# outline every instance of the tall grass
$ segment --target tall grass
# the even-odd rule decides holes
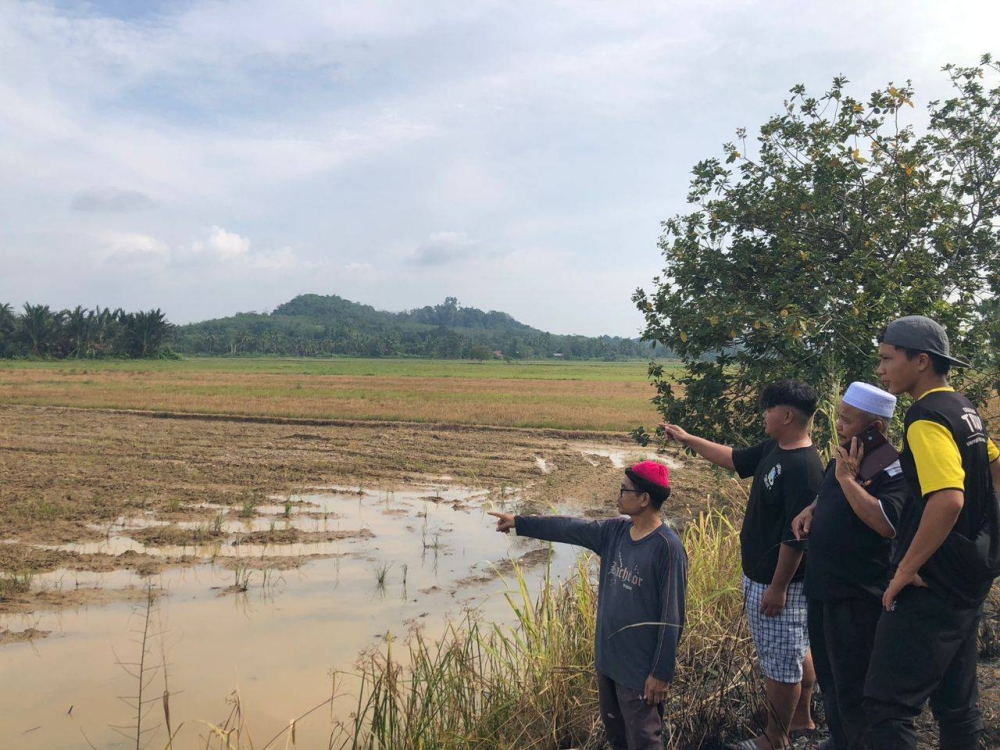
[[[515,568],[514,588],[506,595],[517,620],[510,626],[482,623],[472,615],[448,629],[441,641],[430,644],[418,630],[404,640],[364,654],[355,673],[341,673],[338,680],[357,694],[356,711],[335,731],[330,747],[355,750],[450,748],[485,750],[495,748],[597,748],[603,745],[592,662],[597,597],[591,557],[583,556],[569,581],[557,585],[548,580],[533,602],[520,569]],[[750,733],[760,712],[760,687],[752,666],[752,646],[743,615],[738,534],[727,510],[710,507],[686,528],[683,537],[690,560],[687,605],[687,625],[679,653],[678,670],[665,707],[667,745],[672,748],[700,748]]]
[[[356,680],[357,707],[351,719],[340,725],[331,742],[331,747],[371,750],[394,748],[542,748],[579,746],[594,735],[596,697],[592,668],[596,594],[590,580],[588,558],[581,558],[575,576],[561,586],[546,580],[538,597],[533,602],[520,569],[515,568],[515,588],[506,595],[517,620],[513,627],[484,623],[471,614],[449,627],[441,640],[432,644],[417,630],[404,641],[402,659],[392,641],[382,650],[369,651],[359,662],[359,672],[340,674],[341,686]]]

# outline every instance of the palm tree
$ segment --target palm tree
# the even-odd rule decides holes
[[[22,322],[23,328],[31,347],[32,354],[39,357],[51,351],[59,333],[59,323],[57,315],[51,311],[48,305],[33,305],[25,302]]]
[[[86,355],[90,345],[90,335],[92,324],[92,314],[79,305],[72,310],[65,312],[66,333],[69,339],[68,356],[80,358]]]
[[[11,353],[12,341],[17,330],[18,321],[13,311],[12,305],[8,303],[0,303],[0,356],[6,356]]]
[[[174,327],[167,321],[164,313],[158,308],[147,312],[138,312],[130,316],[133,351],[138,353],[135,355],[143,358],[155,356]]]

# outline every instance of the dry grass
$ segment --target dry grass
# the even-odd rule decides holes
[[[528,368],[508,371],[497,367],[479,371],[482,376],[454,375],[400,375],[401,370],[383,365],[369,375],[304,372],[270,371],[254,360],[244,364],[220,361],[217,367],[201,362],[170,362],[143,370],[110,363],[87,364],[51,363],[4,365],[0,371],[0,401],[10,404],[321,419],[430,422],[500,426],[626,431],[638,425],[655,423],[657,415],[650,403],[652,389],[646,379],[645,363],[608,364],[602,375],[601,365],[589,363],[585,369],[538,370],[536,379]]]

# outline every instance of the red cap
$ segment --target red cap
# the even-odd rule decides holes
[[[658,487],[665,489],[669,489],[670,485],[668,467],[663,464],[653,461],[645,461],[634,465],[625,471],[633,479],[638,478]]]

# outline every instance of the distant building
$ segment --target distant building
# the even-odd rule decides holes
[[[563,353],[559,352],[555,352],[557,353],[553,353],[553,357],[557,359],[563,359],[564,357]]]
[[[503,352],[500,350],[494,350],[493,353],[494,358],[498,358],[502,359],[503,357]]]

